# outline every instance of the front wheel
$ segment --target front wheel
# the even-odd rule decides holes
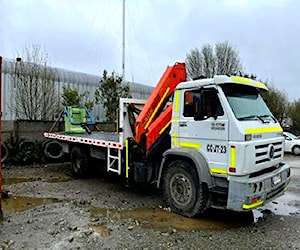
[[[71,152],[71,159],[72,171],[73,175],[77,177],[82,178],[86,177],[88,173],[89,157],[89,155],[88,150],[85,149],[81,147],[74,147]]]
[[[296,145],[298,146],[294,146],[292,150],[293,154],[296,155],[300,155],[300,146]]]
[[[166,200],[167,205],[175,212],[188,217],[193,217],[199,214],[204,213],[207,207],[207,193],[206,189],[204,185],[202,185],[194,168],[191,164],[185,161],[181,160],[177,160],[169,164],[165,172],[163,186],[164,196]]]

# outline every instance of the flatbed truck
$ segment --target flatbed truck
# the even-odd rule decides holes
[[[130,182],[153,184],[162,189],[167,205],[172,211],[188,217],[193,217],[204,212],[211,207],[240,211],[247,211],[265,204],[284,194],[290,180],[290,167],[283,162],[284,148],[284,141],[282,128],[268,108],[260,94],[261,91],[267,91],[267,87],[264,83],[243,77],[220,75],[211,78],[186,81],[185,63],[178,63],[167,68],[148,100],[120,98],[117,132],[86,131],[81,129],[88,124],[86,113],[82,112],[80,121],[74,122],[71,113],[76,116],[75,108],[65,112],[65,131],[43,133],[46,138],[57,140],[62,143],[64,152],[70,154],[73,174],[80,177],[86,175],[91,165],[91,158],[104,159],[106,170],[122,176]]]

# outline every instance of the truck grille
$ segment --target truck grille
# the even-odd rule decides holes
[[[282,157],[283,147],[283,142],[281,141],[277,142],[274,142],[270,144],[266,144],[256,145],[255,148],[256,160],[256,164],[259,164],[271,161]]]

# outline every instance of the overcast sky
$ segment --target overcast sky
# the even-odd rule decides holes
[[[270,80],[278,89],[286,91],[290,100],[300,98],[300,1],[296,0],[126,0],[126,50],[125,76],[126,80],[155,86],[167,66],[175,63],[184,61],[187,53],[195,47],[201,48],[206,43],[213,45],[217,42],[229,41],[238,50],[245,72],[254,73],[260,78]],[[104,69],[122,74],[122,0],[0,0],[0,55],[7,58],[14,58],[22,54],[22,50],[26,44],[37,44],[42,46],[49,55],[49,60],[53,66],[97,75],[101,75]]]

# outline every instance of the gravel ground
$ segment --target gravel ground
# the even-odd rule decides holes
[[[246,213],[238,213],[211,209],[204,217],[193,219],[186,218],[170,212],[165,208],[161,192],[153,188],[137,187],[126,188],[123,181],[103,173],[93,178],[80,180],[72,177],[69,164],[57,164],[33,166],[6,167],[3,171],[5,184],[3,188],[9,191],[9,198],[3,200],[4,219],[0,224],[0,249],[250,249],[300,249],[300,157],[289,155],[285,159],[292,166],[292,179],[289,190],[285,196],[279,198],[272,203],[252,212]]]

